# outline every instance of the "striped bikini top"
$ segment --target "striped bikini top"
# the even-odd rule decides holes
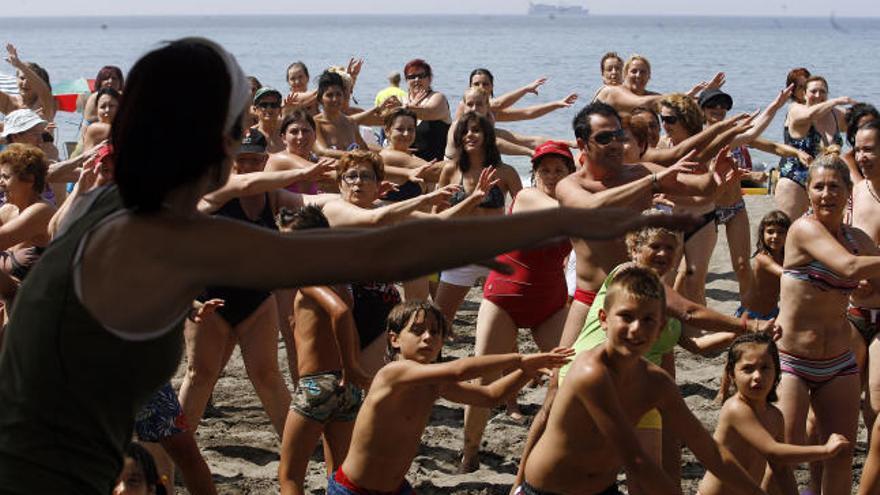
[[[859,286],[859,280],[846,278],[838,274],[816,259],[806,264],[784,269],[783,274],[799,280],[807,282],[819,289],[825,291],[838,291],[845,294],[849,294]],[[842,231],[844,238],[844,247],[853,254],[858,254],[858,250],[856,246],[855,241],[848,226],[842,225]]]

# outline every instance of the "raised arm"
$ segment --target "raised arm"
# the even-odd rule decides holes
[[[782,157],[791,157],[796,158],[805,164],[809,164],[812,160],[814,158],[804,151],[785,144],[771,141],[762,137],[760,137],[753,140],[749,145],[750,147]]]
[[[324,212],[333,227],[358,227],[388,225],[411,217],[414,212],[424,207],[439,203],[448,202],[448,198],[461,186],[455,185],[449,185],[404,201],[386,204],[382,206],[370,209],[361,208],[342,200],[331,202],[325,205]]]
[[[568,108],[572,106],[579,96],[575,92],[560,100],[550,102],[521,108],[512,108],[500,109],[495,111],[495,117],[496,121],[516,121],[536,119],[553,111],[564,108]]]
[[[668,424],[674,435],[682,440],[704,466],[717,477],[721,480],[724,485],[734,489],[743,494],[766,493],[749,476],[726,447],[717,444],[709,433],[688,408],[681,397],[678,387],[668,378],[664,383],[663,395],[664,399],[659,408],[663,417],[664,425]]]
[[[809,106],[805,105],[796,105],[791,107],[789,111],[789,127],[807,128],[820,116],[837,106],[852,105],[857,102],[851,98],[846,96],[836,97],[820,103]]]
[[[495,111],[507,108],[514,104],[527,94],[538,94],[538,88],[548,81],[546,77],[540,77],[528,85],[524,86],[495,98],[490,101],[490,108]]]
[[[747,443],[763,455],[772,464],[797,464],[823,460],[834,456],[850,445],[843,435],[834,433],[830,435],[826,443],[822,445],[796,445],[780,442],[769,433],[750,407],[734,403],[734,407],[727,408],[730,415],[730,425]],[[774,408],[772,412],[774,419],[780,426],[779,430],[783,431],[782,425],[783,419],[782,414]]]
[[[219,189],[206,195],[199,204],[199,209],[204,213],[209,213],[218,209],[233,198],[259,194],[275,190],[296,182],[305,181],[318,181],[332,179],[335,165],[335,160],[324,158],[307,168],[255,172],[231,175],[226,184]]]
[[[687,138],[671,148],[649,148],[642,158],[646,161],[663,165],[670,165],[679,160],[692,150],[703,148],[719,134],[735,125],[735,119],[731,118],[705,127],[703,130],[696,134]]]
[[[46,82],[24,62],[19,59],[16,48],[11,44],[6,44],[7,56],[7,62],[21,72],[27,81],[28,85],[37,96],[39,102],[42,110],[42,117],[48,121],[53,120],[56,112],[55,105],[51,90]]]
[[[632,210],[606,209],[591,211],[560,208],[501,217],[436,220],[430,219],[405,222],[392,228],[326,232],[280,234],[223,218],[203,218],[180,219],[170,226],[181,239],[174,250],[162,250],[161,263],[185,287],[191,287],[193,299],[206,286],[222,284],[246,288],[270,288],[333,284],[347,282],[409,280],[428,273],[491,258],[499,253],[532,246],[549,238],[572,237],[601,240],[617,238],[625,232],[650,225],[686,230],[694,225],[693,217],[682,215],[643,216]],[[371,262],[354,264],[339,262],[350,257],[352,246],[357,246],[358,254]],[[310,263],[303,263],[301,258],[290,253],[308,253]],[[247,256],[255,252],[261,253],[260,257]],[[239,263],[229,263],[229,259],[239,259]],[[334,202],[324,206],[326,211]]]
[[[417,104],[407,104],[403,106],[408,109],[413,111],[419,120],[425,120],[430,121],[439,120],[448,121],[450,118],[450,112],[448,102],[446,98],[442,93],[435,92]]]
[[[780,92],[774,100],[770,102],[766,108],[752,121],[752,127],[745,132],[736,136],[730,144],[731,148],[735,148],[750,143],[762,134],[773,120],[777,112],[788,100],[794,88],[793,83]]]

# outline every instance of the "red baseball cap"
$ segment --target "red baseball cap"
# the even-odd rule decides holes
[[[574,160],[573,156],[567,144],[557,141],[550,140],[543,143],[538,146],[533,153],[531,161],[534,167],[536,166],[539,159],[547,155],[551,155],[551,154],[560,156],[573,164]]]

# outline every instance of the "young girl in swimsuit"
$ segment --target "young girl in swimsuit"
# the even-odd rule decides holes
[[[782,274],[782,265],[784,258],[784,251],[787,232],[791,224],[789,218],[781,210],[774,210],[765,215],[759,223],[756,245],[756,249],[753,255],[750,289],[742,297],[742,305],[737,309],[735,316],[740,317],[746,314],[750,319],[769,320],[774,318],[778,315],[779,287],[779,281]]]
[[[832,433],[841,433],[854,443],[857,431],[861,384],[858,367],[851,346],[851,330],[845,317],[849,294],[859,286],[860,279],[880,279],[880,250],[864,231],[841,224],[852,186],[847,165],[834,154],[821,156],[811,164],[806,182],[812,213],[793,222],[787,236],[780,288],[780,313],[777,321],[784,331],[779,341],[782,375],[779,390],[779,407],[785,418],[785,441],[792,443],[804,444],[807,413],[811,406],[823,441]],[[823,493],[846,493],[850,491],[852,480],[852,449],[847,447],[841,455],[825,460],[821,483]]]
[[[784,421],[782,413],[772,403],[776,401],[776,387],[780,378],[780,363],[778,351],[771,337],[765,334],[749,334],[738,337],[729,348],[725,370],[726,381],[734,384],[736,392],[731,396],[727,385],[722,390],[724,400],[714,437],[717,443],[727,448],[756,483],[764,480],[762,488],[769,491],[771,486],[775,486],[773,493],[797,495],[797,486],[790,465],[832,458],[849,446],[850,442],[842,435],[834,433],[829,435],[824,445],[801,446],[783,443],[784,431]],[[724,495],[732,492],[715,475],[707,472],[699,486],[699,495]]]

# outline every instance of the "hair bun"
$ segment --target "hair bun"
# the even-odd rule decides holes
[[[832,158],[840,158],[841,152],[841,145],[833,144],[822,148],[820,156],[826,156]]]

